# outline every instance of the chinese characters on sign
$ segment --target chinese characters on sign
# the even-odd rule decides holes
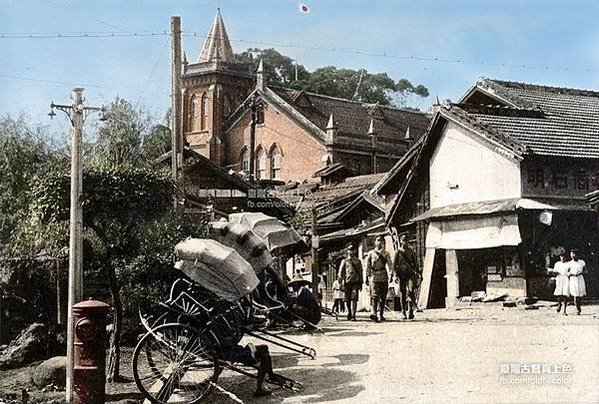
[[[574,193],[586,194],[591,190],[599,188],[599,170],[588,170],[583,168],[577,169],[552,168],[546,167],[532,167],[526,169],[525,179],[528,190],[538,193],[546,192],[547,193],[562,193],[566,191],[570,194]]]

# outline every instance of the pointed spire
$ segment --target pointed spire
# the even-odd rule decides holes
[[[334,120],[333,114],[331,113],[328,121],[326,129],[328,130],[335,129],[336,129],[336,126]]]
[[[219,8],[217,9],[217,13],[203,46],[202,50],[198,58],[198,63],[208,62],[214,60],[229,63],[234,63],[235,59],[234,55]]]
[[[404,138],[406,140],[411,140],[410,130],[410,126],[408,126],[405,133]]]
[[[436,100],[434,105],[441,105],[441,103],[438,97],[438,95],[436,95]]]
[[[186,52],[183,52],[183,65],[186,65],[184,66],[188,65],[188,61],[187,59]]]
[[[335,139],[337,135],[337,127],[332,113],[331,113],[327,124],[326,131],[326,142],[330,144],[335,142]]]
[[[263,61],[261,58],[256,72],[256,89],[261,90],[263,90],[265,82],[264,77],[264,70]]]
[[[369,135],[373,135],[375,134],[374,127],[374,119],[371,119],[369,127],[367,134]]]

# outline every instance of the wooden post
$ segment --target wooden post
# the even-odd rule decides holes
[[[255,95],[252,97],[251,110],[250,139],[250,143],[249,172],[250,170],[249,178],[252,183],[255,178],[255,132],[257,116],[256,115],[257,111],[256,102],[256,97]]]
[[[182,103],[181,86],[181,19],[178,15],[171,17],[171,113],[172,158],[172,178],[175,183],[178,179],[178,171],[182,163],[183,142],[182,141],[182,122],[181,107]]]
[[[435,257],[436,248],[427,248],[425,257],[424,261],[424,265],[421,284],[418,299],[418,306],[421,308],[429,308],[430,291]]]
[[[66,325],[67,309],[65,306],[65,300],[63,284],[63,272],[61,262],[58,258],[55,261],[56,281],[57,295],[57,324],[62,325]]]
[[[457,301],[459,294],[459,288],[458,263],[456,250],[446,250],[446,274],[447,296],[446,308],[454,307]]]
[[[59,109],[67,114],[72,124],[71,135],[71,165],[70,212],[69,264],[68,283],[67,332],[67,359],[66,382],[66,401],[70,404],[73,400],[73,382],[74,328],[72,308],[75,303],[83,299],[82,240],[82,183],[83,171],[81,161],[83,127],[86,114],[93,111],[98,112],[104,112],[104,108],[84,106],[83,88],[74,88],[71,93],[72,105],[62,105],[51,103],[50,119],[55,116],[54,109]]]
[[[81,194],[82,187],[81,142],[83,127],[83,88],[74,88],[72,92],[72,102],[71,119],[73,124],[71,132],[71,180],[70,203],[70,227],[69,260],[68,295],[67,328],[67,361],[66,384],[66,401],[70,403],[73,399],[73,378],[74,348],[73,344],[74,338],[74,327],[72,309],[74,304],[82,300],[82,253],[81,249],[82,243],[82,229]]]
[[[320,298],[318,295],[318,290],[320,270],[319,263],[319,257],[318,253],[319,241],[317,225],[317,215],[316,208],[312,206],[311,213],[311,231],[312,235],[311,250],[312,266],[311,270],[312,276],[312,289],[314,296],[316,296],[320,303]]]

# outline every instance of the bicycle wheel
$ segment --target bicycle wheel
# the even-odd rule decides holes
[[[207,337],[191,326],[175,323],[159,325],[143,336],[136,347],[133,357],[133,375],[137,386],[144,396],[153,403],[163,404],[170,403],[192,404],[197,403],[211,392],[216,384],[221,370],[213,345]]]

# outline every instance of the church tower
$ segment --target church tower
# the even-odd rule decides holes
[[[244,65],[236,63],[235,57],[220,11],[218,9],[213,23],[205,40],[200,54],[195,63],[189,63],[184,55],[182,71],[183,111],[183,126],[184,140],[190,147],[219,165],[223,165],[225,154],[224,124],[228,117],[250,93],[254,86],[254,74],[250,68]]]

